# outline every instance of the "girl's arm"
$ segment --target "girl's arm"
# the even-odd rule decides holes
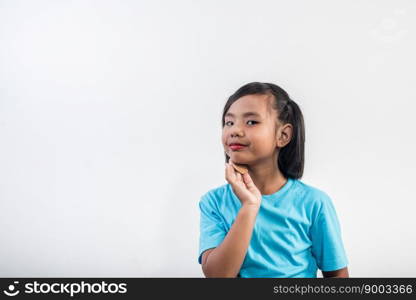
[[[206,277],[237,277],[246,254],[251,238],[259,206],[253,205],[243,205],[240,209],[235,221],[221,244],[216,248],[205,251],[202,257],[202,266],[203,272]]]
[[[260,208],[262,197],[260,192],[252,180],[248,172],[243,174],[238,173],[231,165],[231,158],[225,166],[225,175],[226,179],[231,185],[234,192],[241,202],[241,207],[233,224],[221,244],[216,248],[205,251],[202,257],[202,266],[203,272],[206,277],[236,277],[240,270],[246,254],[251,238],[257,215]]]
[[[348,269],[346,266],[345,268],[333,271],[322,271],[323,277],[326,278],[349,278],[349,274]]]

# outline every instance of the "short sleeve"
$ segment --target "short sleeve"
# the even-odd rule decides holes
[[[323,194],[321,205],[318,214],[311,227],[312,251],[317,263],[318,268],[324,271],[333,271],[341,269],[347,266],[348,262],[342,240],[340,226],[336,211],[331,199],[327,194]]]
[[[200,265],[202,262],[202,256],[203,252],[211,248],[214,248],[220,245],[226,235],[225,227],[219,213],[208,194],[201,197],[199,204],[200,212],[200,227],[199,250],[199,254],[198,261]]]

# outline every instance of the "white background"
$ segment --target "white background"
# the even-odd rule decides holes
[[[221,113],[226,100],[237,88],[251,81],[273,82],[283,87],[300,106],[304,114],[306,131],[306,162],[303,182],[323,190],[331,196],[338,213],[352,277],[399,277],[416,276],[416,261],[414,172],[416,168],[415,107],[416,1],[167,1],[11,1],[0,1],[0,276],[183,277],[203,277],[198,261],[199,197],[207,191],[224,184],[224,157],[221,141]]]

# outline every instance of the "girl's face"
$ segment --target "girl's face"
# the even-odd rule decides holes
[[[267,160],[271,158],[276,159],[276,149],[279,144],[279,136],[280,130],[277,130],[279,122],[277,119],[277,111],[272,108],[273,97],[269,95],[247,95],[240,98],[231,105],[225,116],[224,125],[222,133],[222,141],[225,152],[234,162],[248,165],[252,164],[256,161]],[[232,142],[246,145],[241,148],[236,148],[231,146]]]

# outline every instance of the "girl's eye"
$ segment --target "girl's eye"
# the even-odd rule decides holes
[[[226,126],[230,126],[230,124],[228,124],[233,122],[231,121],[226,121],[225,124]],[[256,123],[260,123],[258,122],[253,120],[249,120],[249,121],[246,122],[248,123],[250,122],[255,123],[253,125]]]

